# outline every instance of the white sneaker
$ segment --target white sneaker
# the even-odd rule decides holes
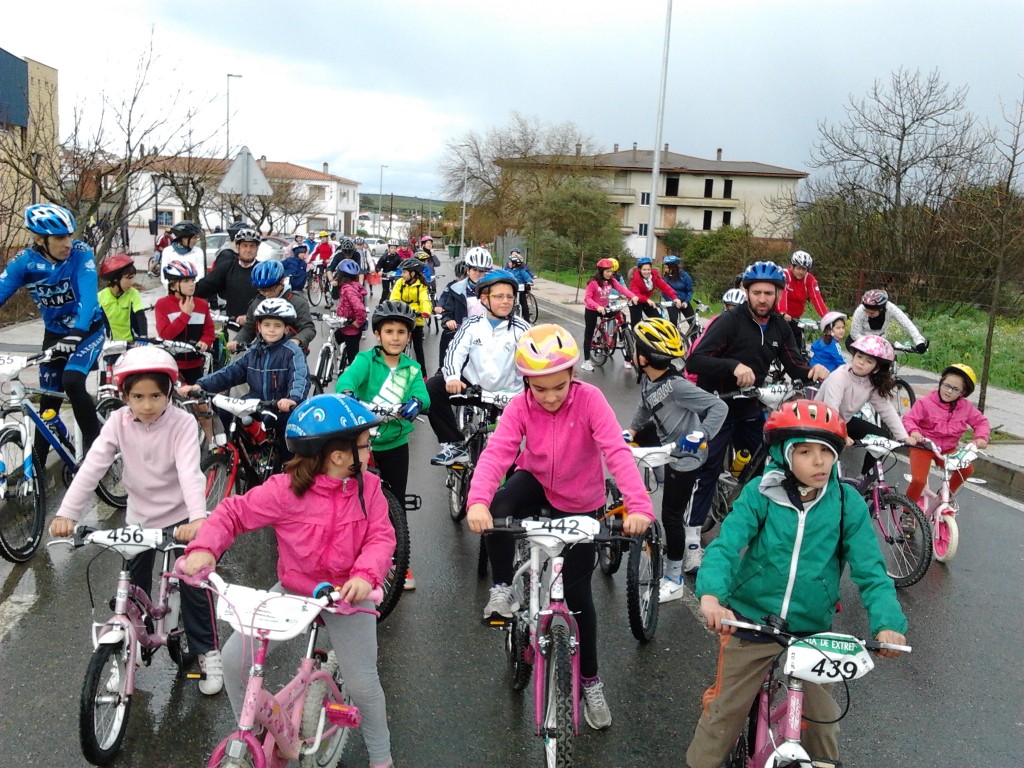
[[[514,612],[519,609],[519,604],[511,587],[503,584],[496,584],[490,588],[489,600],[483,611],[483,619],[485,623],[492,620],[499,621],[503,619],[511,619]]]
[[[681,599],[685,591],[682,575],[677,580],[669,576],[663,576],[659,589],[659,603],[665,603]]]
[[[701,566],[704,553],[704,549],[696,544],[688,544],[683,563],[683,572],[689,574],[696,573]]]
[[[223,689],[223,671],[222,660],[220,651],[212,650],[198,656],[200,668],[205,674],[205,678],[199,681],[199,690],[206,695],[215,695]]]
[[[594,372],[594,366],[590,360],[585,360],[580,366],[581,370],[589,372]]]
[[[469,460],[469,454],[462,445],[455,443],[442,443],[440,452],[431,459],[430,464],[437,466],[450,466],[456,463]]]
[[[609,728],[612,723],[612,719],[607,701],[603,691],[603,682],[598,678],[588,684],[584,682],[581,686],[583,694],[583,711],[586,722],[592,729],[603,730]]]
[[[625,361],[624,362],[624,368],[627,370],[631,370],[633,366],[632,365],[631,361],[627,360]]]

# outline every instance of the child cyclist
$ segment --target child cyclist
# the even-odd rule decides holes
[[[432,310],[429,289],[429,283],[424,274],[425,263],[415,258],[405,260],[398,265],[402,275],[395,283],[389,297],[392,302],[403,302],[409,306],[416,315],[416,324],[412,331],[412,339],[415,358],[425,375],[426,365],[423,345],[425,318],[430,317]]]
[[[665,531],[667,558],[660,590],[660,602],[667,602],[683,598],[683,563],[687,550],[701,548],[701,527],[685,527],[684,518],[697,477],[697,471],[707,458],[706,442],[716,435],[728,414],[728,406],[716,396],[697,387],[672,365],[673,360],[682,360],[684,353],[682,340],[674,324],[662,318],[653,318],[638,323],[634,328],[635,344],[634,359],[641,385],[640,401],[627,431],[634,441],[642,445],[675,445],[674,461],[666,466],[662,503],[662,521]],[[692,444],[686,439],[693,434]]]
[[[289,449],[296,454],[281,472],[242,496],[232,496],[220,503],[188,548],[183,570],[190,575],[216,563],[239,534],[271,526],[275,532],[278,550],[276,591],[310,597],[322,582],[337,585],[343,601],[369,608],[367,597],[373,588],[381,586],[397,542],[379,479],[364,470],[370,447],[369,430],[380,421],[354,399],[326,393],[302,403],[290,416],[285,434]],[[377,637],[375,616],[367,613],[340,615],[324,612],[322,617],[336,655],[345,690],[362,714],[361,730],[372,768],[388,768],[392,763],[385,695],[377,672]],[[241,711],[251,656],[251,645],[235,632],[223,647],[224,670],[227,693],[236,718]]]
[[[367,289],[359,282],[360,272],[358,264],[350,259],[342,259],[334,272],[334,281],[338,286],[338,303],[335,309],[337,316],[349,320],[345,326],[334,330],[335,340],[343,346],[339,367],[344,370],[358,354],[367,315],[365,303]]]
[[[519,301],[522,317],[529,323],[536,319],[530,317],[528,295],[535,281],[535,277],[522,258],[521,251],[517,246],[511,249],[507,264],[507,268],[516,278],[519,284]]]
[[[654,291],[660,291],[665,299],[672,301],[675,310],[681,309],[682,303],[670,285],[664,281],[658,272],[654,269],[652,259],[645,256],[638,259],[630,284],[631,291],[637,296],[638,302],[630,309],[631,325],[638,323],[642,316],[653,317],[660,316],[660,310],[652,298]]]
[[[409,437],[418,414],[429,407],[430,399],[418,364],[404,353],[417,317],[407,303],[386,300],[377,306],[372,315],[371,328],[379,344],[372,349],[359,353],[338,379],[336,391],[374,405],[402,405],[398,419],[382,423],[376,430],[371,440],[374,461],[382,480],[400,502],[404,500],[407,488],[409,464]],[[410,568],[406,573],[405,589],[414,589],[416,585]]]
[[[125,341],[130,342],[136,339],[145,339],[148,335],[148,327],[141,295],[133,283],[137,271],[131,256],[123,254],[116,254],[106,259],[100,267],[100,278],[107,284],[98,294],[98,301],[104,313],[110,338],[115,341]]]
[[[875,335],[889,339],[889,331],[893,323],[901,327],[904,332],[912,341],[915,351],[922,354],[927,351],[929,343],[916,326],[900,308],[890,301],[886,290],[873,289],[865,292],[850,321],[849,334],[846,343],[847,349],[851,349],[851,343],[865,335]]]
[[[925,397],[918,399],[908,413],[904,414],[902,421],[910,436],[918,441],[927,439],[945,454],[954,451],[969,427],[973,432],[972,442],[980,449],[987,447],[990,434],[989,420],[968,399],[973,392],[977,382],[975,371],[967,364],[957,363],[948,366],[943,370],[938,388]],[[928,473],[932,461],[939,461],[931,450],[913,447],[910,451],[911,481],[906,495],[924,510],[924,504],[921,495],[927,483]],[[954,494],[973,473],[973,465],[953,473],[950,482],[950,493]]]
[[[737,740],[764,677],[780,655],[777,643],[722,624],[723,618],[761,622],[771,614],[786,620],[789,632],[800,634],[827,631],[831,626],[839,594],[840,578],[847,563],[868,614],[871,634],[881,642],[904,644],[907,625],[878,544],[865,502],[854,489],[839,482],[836,461],[846,442],[846,426],[836,410],[819,402],[801,400],[785,404],[770,414],[764,429],[771,459],[759,482],[746,484],[722,525],[720,536],[707,548],[697,579],[696,590],[708,628],[722,635],[715,684],[704,693],[702,713],[685,759],[688,768],[719,768]],[[838,707],[825,687],[804,683],[804,746],[812,757],[838,760]],[[883,649],[879,655],[891,657],[898,652]]]
[[[604,464],[622,490],[629,512],[623,527],[625,535],[642,536],[654,518],[652,505],[611,406],[597,387],[574,380],[573,369],[579,359],[579,346],[565,328],[547,323],[533,328],[522,337],[516,347],[515,366],[526,382],[526,389],[510,401],[476,466],[467,500],[469,529],[477,533],[492,527],[493,516],[521,518],[537,514],[542,506],[550,506],[554,517],[600,514],[604,507]],[[598,673],[596,612],[590,588],[595,559],[594,544],[577,544],[567,552],[564,565],[565,599],[578,622],[585,721],[595,730],[611,726],[611,716]],[[510,536],[487,536],[486,545],[494,579],[483,620],[510,618],[518,607],[512,591],[514,541]],[[511,477],[501,485],[509,467],[515,467]]]
[[[75,476],[49,529],[56,537],[71,536],[77,522],[91,503],[91,493],[119,454],[123,463],[123,481],[128,498],[125,522],[153,528],[175,527],[175,539],[190,542],[206,518],[205,482],[200,466],[200,451],[195,436],[195,420],[187,411],[170,406],[171,391],[179,373],[174,360],[168,353],[154,346],[131,348],[114,368],[114,380],[129,407],[113,411]],[[181,585],[181,610],[190,651],[199,654],[200,665],[206,676],[199,684],[201,692],[210,696],[219,692],[223,685],[220,654],[207,594],[203,590]],[[150,595],[156,550],[149,550],[133,558],[129,564],[133,583]]]
[[[583,353],[584,361],[579,368],[584,371],[593,371],[594,367],[590,360],[591,345],[598,320],[606,314],[611,291],[615,290],[622,296],[630,300],[634,304],[638,303],[636,296],[615,278],[617,263],[614,259],[605,258],[598,261],[596,266],[597,270],[587,283],[584,300],[585,312]],[[626,368],[632,364],[626,360]]]
[[[810,365],[820,364],[831,373],[847,363],[841,352],[841,344],[846,332],[846,315],[840,312],[832,311],[822,316],[819,325],[822,336],[811,344]]]
[[[680,257],[675,255],[669,255],[664,258],[663,263],[665,272],[663,276],[664,281],[672,288],[680,302],[678,306],[674,305],[668,308],[668,317],[672,323],[678,325],[678,318],[680,311],[688,322],[692,322],[695,313],[691,305],[694,288],[692,277],[684,270]]]

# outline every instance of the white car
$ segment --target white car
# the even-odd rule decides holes
[[[387,239],[376,237],[363,237],[370,250],[371,254],[374,258],[379,258],[387,252]]]

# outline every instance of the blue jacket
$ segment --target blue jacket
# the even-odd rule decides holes
[[[291,290],[298,291],[303,290],[307,279],[307,267],[306,262],[295,256],[290,256],[280,261],[285,271],[285,276],[289,278]]]
[[[259,340],[240,357],[227,366],[198,380],[196,384],[206,391],[217,392],[246,383],[249,387],[248,396],[266,400],[278,400],[287,398],[299,403],[304,399],[309,387],[308,370],[304,354],[294,341],[283,339],[270,345]]]
[[[810,365],[814,365],[819,364],[823,366],[830,372],[834,371],[846,364],[846,361],[841,353],[839,344],[833,339],[828,344],[822,339],[817,339],[811,346]]]
[[[61,335],[76,331],[87,334],[94,323],[102,320],[102,310],[98,301],[98,288],[96,268],[91,247],[80,241],[73,241],[71,251],[67,259],[61,262],[52,262],[32,247],[25,248],[11,261],[0,275],[0,307],[20,288],[27,287],[30,297],[38,307],[46,330]]]
[[[694,289],[694,285],[691,277],[687,272],[680,270],[677,277],[672,277],[666,270],[662,276],[664,280],[668,283],[675,293],[680,301],[690,303],[692,299]]]
[[[524,285],[534,282],[535,277],[529,269],[528,267],[524,266],[516,269],[509,269],[520,285]]]

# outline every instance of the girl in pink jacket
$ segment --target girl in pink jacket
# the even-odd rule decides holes
[[[665,299],[673,302],[676,308],[680,308],[682,303],[677,296],[675,292],[653,267],[652,259],[648,257],[640,257],[637,261],[637,265],[630,282],[630,288],[637,297],[637,304],[630,308],[631,320],[631,326],[636,325],[644,316],[651,317],[656,317],[661,315],[660,311],[652,297],[655,291],[660,291]]]
[[[215,563],[239,534],[269,526],[274,528],[278,547],[278,582],[271,590],[310,596],[322,581],[337,585],[342,599],[352,604],[363,603],[374,587],[380,587],[391,565],[396,539],[378,476],[364,472],[369,450],[369,430],[381,421],[357,401],[341,395],[325,394],[305,400],[290,415],[285,431],[286,446],[296,454],[282,472],[240,497],[228,497],[216,508],[188,549],[184,572],[192,574]],[[372,768],[385,768],[392,765],[385,696],[377,673],[376,617],[366,612],[343,616],[324,612],[323,617],[349,695],[362,713],[362,732]],[[225,685],[236,717],[241,710],[252,648],[236,632],[223,647]]]
[[[930,440],[942,453],[947,454],[956,449],[969,426],[973,431],[973,441],[978,448],[984,449],[988,444],[990,433],[989,421],[968,399],[975,389],[977,378],[972,368],[964,364],[951,364],[943,370],[938,388],[925,397],[918,399],[910,410],[903,417],[903,423],[912,438]],[[910,452],[911,480],[906,495],[923,509],[921,494],[926,485],[929,471],[932,461],[939,461],[931,450],[912,448]],[[950,482],[950,493],[954,494],[973,473],[972,466],[953,473]]]
[[[638,301],[633,293],[615,279],[613,259],[605,258],[597,262],[597,270],[587,284],[584,298],[585,312],[583,356],[584,360],[580,370],[593,371],[594,367],[590,360],[591,346],[598,319],[606,314],[611,292],[614,290],[634,304]]]
[[[516,367],[527,383],[525,391],[511,399],[478,462],[467,499],[469,528],[477,534],[493,526],[493,515],[522,518],[537,514],[542,506],[551,507],[554,517],[602,514],[605,501],[604,464],[616,480],[630,512],[624,524],[625,535],[642,535],[654,517],[652,504],[611,406],[597,387],[573,380],[573,367],[579,359],[579,347],[565,328],[547,323],[528,330],[518,341],[515,357]],[[565,600],[578,622],[585,719],[593,729],[610,727],[611,717],[598,673],[596,612],[590,591],[595,559],[594,544],[577,544],[567,552],[564,563]],[[519,607],[512,590],[514,542],[507,536],[488,536],[486,542],[494,580],[483,616],[484,622],[511,618]],[[514,465],[515,471],[499,490],[508,469]]]

